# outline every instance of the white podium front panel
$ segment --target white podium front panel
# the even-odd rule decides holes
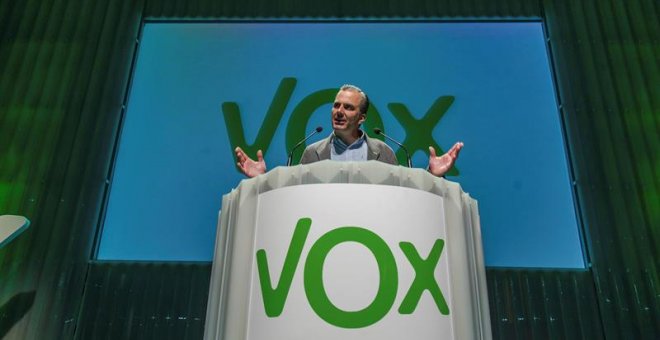
[[[307,165],[275,168],[266,174],[242,181],[236,189],[223,197],[210,285],[205,328],[205,339],[239,340],[244,339],[491,339],[487,291],[477,204],[459,185],[433,176],[421,169],[410,169],[374,161],[362,162],[342,162],[322,161]]]
[[[446,242],[443,197],[418,190],[393,186],[358,184],[318,184],[287,187],[267,192],[258,196],[254,254],[263,253],[252,262],[251,291],[247,338],[251,340],[282,339],[404,339],[413,334],[415,339],[453,338],[451,289],[446,248],[452,245]]]

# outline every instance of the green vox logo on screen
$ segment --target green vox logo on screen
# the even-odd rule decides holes
[[[303,279],[305,293],[310,306],[319,317],[331,325],[344,328],[361,328],[369,326],[381,320],[390,310],[395,302],[399,279],[397,266],[393,252],[382,238],[370,230],[356,226],[344,226],[332,230],[321,236],[311,247],[304,264]],[[377,294],[369,305],[359,311],[345,311],[335,306],[329,298],[324,286],[323,275],[324,263],[329,252],[336,246],[345,242],[355,242],[367,248],[375,258],[379,272],[379,284]],[[283,312],[292,281],[301,258],[303,248],[312,224],[311,218],[301,218],[297,223],[285,258],[279,281],[274,287],[271,281],[266,250],[259,249],[256,254],[258,273],[265,311],[268,317],[278,317]],[[412,243],[400,242],[399,247],[415,271],[415,277],[398,309],[399,314],[413,314],[424,291],[428,290],[441,315],[449,315],[450,311],[442,292],[435,278],[434,273],[444,247],[444,240],[437,239],[427,257],[423,258]]]
[[[245,138],[243,125],[239,107],[236,102],[222,102],[222,109],[225,123],[228,133],[232,158],[234,147],[239,146],[250,155],[256,155],[257,150],[261,149],[265,155],[279,126],[297,83],[297,79],[288,77],[282,79],[277,89],[253,144],[248,144]],[[431,133],[455,100],[455,96],[440,96],[432,104],[421,119],[416,119],[409,110],[405,104],[393,102],[387,105],[388,109],[405,130],[406,136],[403,142],[412,154],[420,150],[428,155],[428,146],[433,146],[439,154],[445,153],[433,137]],[[295,144],[305,137],[305,130],[308,122],[315,110],[324,105],[333,103],[339,88],[330,88],[313,92],[301,100],[293,110],[286,127],[286,149],[291,150]],[[386,131],[380,114],[373,102],[369,109],[365,123],[365,131],[372,131],[374,127],[378,127]],[[399,164],[405,165],[407,162],[404,150],[399,149],[396,153]],[[298,163],[302,153],[302,148],[294,156],[293,162]],[[457,176],[459,172],[455,166],[446,175]],[[383,136],[377,136],[381,141]]]

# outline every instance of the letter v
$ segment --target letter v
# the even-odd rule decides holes
[[[239,107],[236,102],[225,102],[221,105],[230,143],[231,154],[234,154],[234,148],[239,145],[250,157],[255,157],[257,150],[261,149],[265,155],[272,141],[273,137],[296,85],[296,78],[283,78],[280,83],[265,117],[253,144],[248,145],[246,141]]]
[[[256,254],[259,278],[266,315],[269,317],[277,317],[282,313],[295,272],[300,259],[303,247],[311,227],[311,218],[301,218],[297,223],[289,248],[286,255],[282,271],[276,289],[272,286],[266,253],[264,249],[258,250]]]

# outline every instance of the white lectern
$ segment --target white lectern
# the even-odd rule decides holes
[[[236,189],[223,197],[217,234],[205,328],[205,339],[491,339],[491,332],[485,274],[477,203],[456,184],[433,176],[421,169],[412,169],[376,162],[343,162],[323,161],[307,165],[277,168],[264,175],[242,181]]]

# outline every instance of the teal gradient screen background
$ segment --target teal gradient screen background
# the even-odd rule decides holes
[[[285,139],[291,114],[304,99],[317,91],[335,89],[346,83],[356,84],[367,92],[387,134],[402,141],[418,130],[405,126],[392,114],[392,103],[403,104],[415,119],[422,119],[439,97],[450,97],[454,100],[426,137],[447,151],[456,140],[466,143],[457,164],[458,176],[448,176],[479,202],[485,256],[487,266],[526,267],[585,268],[564,143],[542,23],[538,22],[288,22],[147,22],[143,28],[116,157],[97,258],[103,260],[211,261],[213,255],[217,220],[222,197],[244,178],[235,168],[235,162],[224,118],[223,103],[238,105],[247,144],[253,143],[282,79],[295,79],[295,84],[265,155],[269,169],[285,165],[287,153]],[[331,131],[329,102],[310,113],[303,135],[322,125],[324,131],[309,142],[325,138]],[[414,150],[413,162],[416,167],[426,167],[428,160],[423,150]],[[360,202],[347,199],[346,210]]]

